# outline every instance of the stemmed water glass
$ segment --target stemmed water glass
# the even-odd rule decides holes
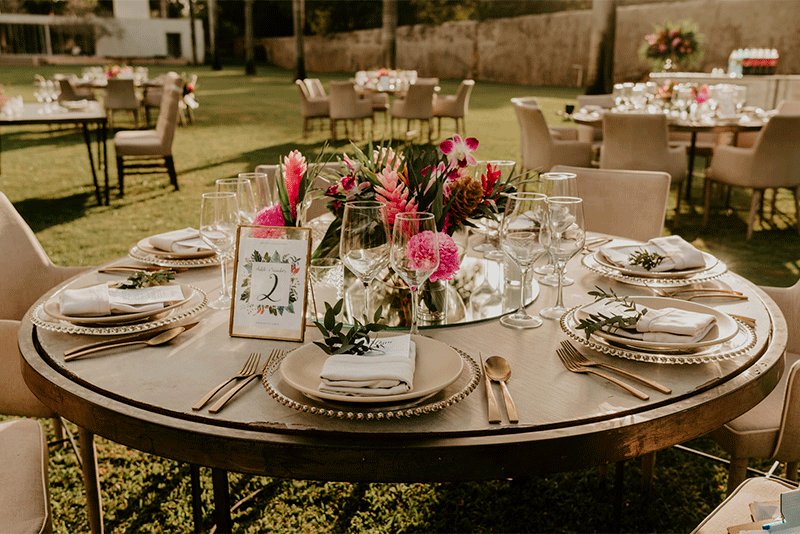
[[[221,268],[222,284],[221,295],[216,299],[207,305],[214,309],[229,309],[231,305],[231,289],[227,274],[227,262],[226,255],[233,246],[237,228],[239,224],[239,208],[236,194],[232,192],[212,192],[202,194],[200,229],[200,236],[214,251],[218,256]]]
[[[256,207],[255,200],[250,179],[238,177],[240,178],[226,178],[216,180],[216,188],[217,192],[232,192],[237,195],[237,199],[241,224],[252,224],[255,219],[256,211]]]
[[[538,185],[537,192],[546,195],[547,197],[556,196],[565,196],[578,197],[577,184],[577,177],[575,173],[561,172],[542,173]],[[551,286],[557,286],[558,282],[558,278],[552,257],[550,257],[547,264],[534,269],[535,274],[546,275],[538,282],[542,285]],[[572,285],[575,281],[565,275],[562,281],[562,286],[567,286]]]
[[[250,173],[239,173],[237,178],[248,179],[252,182],[251,188],[253,191],[255,202],[257,212],[266,207],[272,206],[278,203],[278,199],[277,186],[274,179],[270,180],[266,173],[256,172]]]
[[[525,309],[525,290],[527,286],[528,273],[531,267],[545,252],[545,248],[540,239],[540,235],[546,223],[546,202],[547,198],[544,194],[523,192],[512,194],[507,197],[504,215],[500,225],[500,244],[502,249],[513,262],[519,267],[521,274],[521,281],[519,307],[515,313],[501,317],[500,323],[506,327],[515,328],[534,328],[542,325],[542,320],[538,317],[530,316]]]
[[[439,263],[439,253],[438,236],[434,216],[430,213],[398,213],[395,218],[391,248],[391,264],[396,273],[406,282],[411,290],[412,309],[410,334],[414,335],[418,333],[419,287],[437,270]]]
[[[370,297],[369,284],[378,273],[389,264],[390,241],[387,218],[382,203],[375,201],[353,201],[345,204],[342,222],[339,254],[343,263],[360,280],[364,287],[364,315],[367,319],[371,319],[370,310]]]
[[[585,226],[582,199],[575,197],[549,197],[546,202],[547,206],[547,236],[545,240],[547,249],[554,261],[558,275],[557,297],[555,305],[540,311],[540,316],[551,319],[560,319],[567,310],[563,302],[563,275],[566,264],[575,254],[583,248],[585,241]]]

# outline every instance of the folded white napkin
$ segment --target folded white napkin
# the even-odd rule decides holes
[[[716,323],[716,317],[712,315],[667,307],[659,309],[647,308],[647,312],[636,322],[635,329],[603,329],[611,334],[649,342],[666,343],[694,343],[702,340]],[[582,313],[588,315],[602,314],[606,316],[634,316],[637,312],[628,310],[623,303],[606,300],[600,300],[582,308]],[[636,306],[640,310],[646,307],[640,306]]]
[[[64,290],[60,296],[59,301],[60,313],[67,316],[106,316],[114,314],[134,313],[160,310],[164,308],[166,302],[182,300],[183,294],[179,286],[161,286],[137,289],[127,289],[123,290],[110,288],[107,282],[85,288]]]
[[[610,263],[628,270],[646,272],[663,272],[701,267],[705,266],[705,259],[702,253],[680,236],[673,235],[651,239],[647,243],[636,245],[610,246],[601,247],[599,251]],[[640,265],[630,265],[631,254],[642,250],[652,253],[657,253],[664,257],[660,264],[648,271]]]
[[[168,232],[152,236],[149,239],[150,244],[155,248],[167,252],[182,254],[195,253],[209,251],[212,249],[201,239],[199,230],[189,227],[182,229]]]
[[[380,347],[361,355],[345,354],[331,355],[324,363],[320,375],[321,382],[318,389],[324,393],[355,396],[382,396],[406,393],[413,389],[413,378],[415,369],[416,347],[409,335],[388,338],[379,338]]]

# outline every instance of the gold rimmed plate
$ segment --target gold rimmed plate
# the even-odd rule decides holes
[[[592,253],[592,255],[595,261],[604,268],[614,270],[625,276],[648,278],[684,278],[700,274],[711,270],[719,263],[718,259],[712,255],[701,251],[704,261],[704,265],[688,269],[655,272],[642,269],[621,267],[609,261],[602,252],[602,250],[598,250]],[[646,244],[623,245],[612,247],[621,252],[627,252],[632,253],[639,249]]]
[[[140,250],[144,253],[163,259],[176,260],[185,260],[192,259],[207,258],[215,255],[214,251],[210,249],[206,250],[187,252],[182,253],[178,252],[167,252],[157,248],[152,245],[149,236],[139,241],[136,246]]]

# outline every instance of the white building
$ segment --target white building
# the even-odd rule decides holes
[[[145,58],[180,58],[191,62],[192,56],[190,22],[188,18],[151,18],[148,0],[113,0],[114,16],[109,18],[99,18],[92,15],[80,18],[40,15],[0,14],[0,55],[54,56],[64,54],[128,59]],[[202,20],[195,20],[196,53],[198,62],[203,62],[205,49]]]

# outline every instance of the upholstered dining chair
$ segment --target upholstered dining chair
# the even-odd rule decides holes
[[[396,120],[405,120],[406,124],[405,134],[407,135],[410,131],[410,124],[412,120],[419,122],[421,132],[421,126],[424,121],[427,125],[428,141],[432,139],[431,128],[431,123],[434,115],[433,108],[434,95],[438,79],[432,79],[418,78],[415,84],[410,84],[404,98],[398,98],[393,103],[391,112],[392,122],[392,129],[394,132],[394,125]]]
[[[794,115],[800,115],[800,100],[781,100],[777,105],[775,109],[777,114]],[[740,132],[736,137],[735,146],[740,147],[749,148],[755,145],[757,139],[761,132],[761,130],[756,131],[748,131]]]
[[[91,88],[85,89],[76,88],[72,78],[68,77],[62,77],[58,79],[60,90],[58,98],[58,102],[69,101],[90,100],[95,101],[95,96]]]
[[[323,118],[330,118],[330,102],[328,97],[312,97],[309,92],[307,85],[301,80],[294,80],[300,96],[301,109],[301,113],[303,117],[303,128],[302,137],[306,138],[310,129],[311,122],[314,118],[319,120],[320,130],[322,130],[322,126]]]
[[[760,210],[765,189],[786,188],[792,190],[794,196],[796,224],[800,233],[800,114],[794,115],[778,114],[770,119],[761,131],[754,146],[747,148],[722,145],[715,148],[712,164],[707,173],[704,186],[705,199],[704,226],[708,223],[710,205],[711,183],[718,183],[733,186],[752,189],[747,234],[747,239],[751,239],[756,215]]]
[[[780,495],[798,488],[780,480],[763,477],[749,478],[733,490],[722,503],[715,508],[690,534],[716,534],[729,532],[728,527],[747,524],[752,522],[751,504],[755,502],[767,503],[776,501],[780,501]]]
[[[711,433],[712,438],[720,444],[731,456],[729,467],[727,488],[729,493],[745,479],[749,458],[764,458],[786,463],[786,476],[791,480],[797,480],[798,463],[800,459],[800,279],[789,288],[761,287],[778,305],[786,320],[789,333],[785,356],[785,369],[778,384],[768,396],[752,409]]]
[[[343,119],[345,122],[345,128],[346,134],[349,138],[349,121],[358,121],[361,125],[362,133],[365,132],[364,119],[370,119],[372,123],[373,134],[375,125],[372,102],[371,100],[360,98],[355,89],[354,83],[349,81],[332,81],[329,86],[330,93],[329,97],[330,101],[330,120],[331,138],[337,141],[337,123]]]
[[[311,98],[327,98],[328,95],[325,92],[323,84],[319,78],[305,78],[303,82],[306,86],[308,93]]]
[[[160,169],[164,169],[169,174],[171,183],[175,189],[179,189],[172,152],[172,146],[177,122],[179,102],[182,97],[183,88],[178,73],[171,72],[164,76],[163,94],[161,102],[157,124],[155,130],[135,131],[120,131],[114,137],[114,143],[117,164],[119,192],[120,196],[124,195],[124,178],[127,171],[140,172],[156,172]]]
[[[28,419],[0,422],[0,463],[3,467],[0,471],[0,531],[15,534],[39,534],[52,532],[52,519],[49,498],[48,463],[48,452],[44,430],[39,422]]]
[[[664,172],[583,168],[558,165],[552,168],[550,172],[567,172],[576,174],[578,196],[583,199],[584,215],[587,230],[618,236],[645,242],[662,235],[670,186],[670,175]]]
[[[674,223],[678,224],[682,186],[687,174],[687,163],[685,147],[669,147],[667,117],[662,114],[636,113],[605,113],[603,121],[603,143],[599,164],[600,169],[614,169],[660,171],[666,172],[670,175],[673,184],[678,183],[677,203],[675,209]]]
[[[104,100],[104,106],[109,117],[109,125],[113,131],[114,112],[122,110],[132,112],[134,119],[136,128],[138,129],[138,124],[139,110],[141,106],[141,101],[139,97],[136,93],[133,79],[117,78],[110,78],[107,83]]]
[[[568,132],[566,128],[548,128],[543,114],[540,108],[516,97],[511,100],[519,123],[520,131],[522,166],[524,171],[548,172],[555,165],[559,164],[580,167],[589,167],[591,163],[592,150],[591,143],[577,140],[577,132],[573,127]]]
[[[457,91],[454,95],[437,95],[434,101],[433,113],[436,124],[436,130],[441,134],[441,118],[452,118],[455,122],[455,131],[463,136],[466,136],[466,117],[468,110],[470,96],[475,84],[474,80],[468,79],[461,82]]]
[[[580,95],[576,97],[578,109],[596,110],[611,109],[616,105],[615,96],[612,94],[599,94],[597,95]],[[602,146],[602,127],[579,124],[577,126],[579,140],[588,141],[592,143],[594,157],[599,159],[599,153]]]

